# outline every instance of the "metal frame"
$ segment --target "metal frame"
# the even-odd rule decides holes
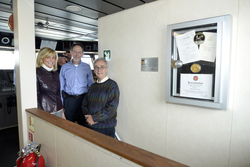
[[[167,80],[166,85],[166,102],[182,104],[197,106],[204,107],[219,109],[227,109],[227,102],[228,80],[229,63],[230,55],[231,28],[231,15],[226,15],[210,18],[198,20],[181,23],[176,24],[168,25],[167,30],[167,70],[166,75]],[[176,93],[177,69],[171,70],[171,60],[177,60],[177,47],[174,41],[172,41],[172,31],[180,29],[188,29],[194,27],[210,25],[214,24],[216,22],[217,26],[211,27],[211,26],[207,28],[217,29],[217,38],[216,55],[215,72],[214,97],[211,101],[200,100],[198,99],[186,98],[180,97],[180,95]],[[171,94],[171,83],[173,86],[172,90],[173,94]],[[173,47],[173,52],[171,51]],[[198,29],[201,30],[204,28]]]

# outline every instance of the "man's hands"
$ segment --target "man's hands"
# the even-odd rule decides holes
[[[98,122],[94,122],[93,119],[92,115],[85,115],[86,121],[89,125],[93,125],[97,123]]]

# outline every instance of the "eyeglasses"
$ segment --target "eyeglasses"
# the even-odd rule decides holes
[[[82,54],[82,52],[79,52],[73,51],[74,54]]]
[[[94,70],[100,70],[98,69],[103,70],[107,67],[106,66],[102,66],[100,67],[96,66],[95,65]]]

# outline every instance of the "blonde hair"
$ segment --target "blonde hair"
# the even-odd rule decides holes
[[[52,49],[48,47],[44,47],[39,51],[36,61],[36,68],[38,68],[42,66],[43,62],[42,60],[45,58],[49,57],[51,55],[55,55],[56,59],[55,63],[53,67],[53,71],[56,71],[57,70],[57,66],[58,56],[55,50]]]

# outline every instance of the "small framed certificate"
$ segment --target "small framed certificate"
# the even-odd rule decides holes
[[[195,98],[202,99],[211,99],[212,97],[212,81],[213,77],[212,74],[181,74],[181,81],[180,92],[180,96],[185,97]]]

